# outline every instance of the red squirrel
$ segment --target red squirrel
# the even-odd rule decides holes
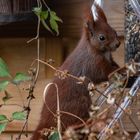
[[[113,71],[118,68],[118,65],[113,61],[112,57],[111,52],[115,51],[119,46],[120,44],[118,37],[115,31],[110,26],[107,22],[106,17],[102,9],[95,1],[91,11],[88,13],[81,38],[78,44],[74,50],[70,55],[65,61],[60,68],[60,70],[68,70],[69,73],[77,77],[84,76],[88,77],[93,83],[97,84],[104,81],[108,80],[108,75]],[[85,120],[89,119],[89,111],[91,103],[91,99],[88,91],[86,86],[81,84],[77,84],[77,82],[75,79],[68,77],[62,80],[57,77],[55,77],[52,83],[56,83],[58,86],[60,102],[60,110],[71,113]],[[44,103],[41,114],[40,121],[33,135],[32,140],[39,140],[39,138],[46,139],[48,138],[42,137],[40,131],[44,128],[56,127],[56,123],[55,118],[49,110],[47,109],[46,104],[49,106],[50,110],[56,113],[56,102],[57,104],[56,95],[56,90],[54,86],[51,86],[49,89],[45,99],[46,103]],[[65,130],[68,126],[76,124],[81,123],[77,118],[64,114],[61,114],[61,117],[63,130]]]

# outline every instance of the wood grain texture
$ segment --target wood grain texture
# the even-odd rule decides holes
[[[0,41],[0,55],[7,63],[10,69],[11,74],[14,76],[16,73],[17,72],[28,72],[32,63],[34,59],[36,59],[37,54],[35,53],[37,52],[36,41],[34,41],[29,44],[26,42],[31,38],[1,38]],[[40,40],[40,58],[43,59],[45,58],[45,40],[46,39],[42,38]],[[45,69],[44,65],[41,65],[40,72],[43,77],[44,77],[45,73]]]
[[[46,43],[45,52],[45,60],[48,61],[50,59],[54,60],[54,63],[52,65],[57,68],[58,67],[61,65],[64,59],[63,58],[64,51],[63,50],[63,45],[62,40],[61,38],[57,38],[53,37],[55,38],[46,38],[45,43]],[[54,75],[54,71],[48,67],[46,65],[45,69],[46,67],[46,71],[45,74],[46,72],[46,77],[48,78],[52,78]]]
[[[4,133],[0,135],[0,140],[16,140],[17,136],[18,138],[18,133]],[[21,140],[30,140],[30,135],[32,134],[29,134],[27,138],[24,134],[21,138]]]
[[[8,14],[6,13],[11,14],[12,12],[12,4],[10,0],[0,0],[0,13],[3,14]]]
[[[13,0],[13,7],[12,5],[13,10],[13,14],[26,13],[31,12],[33,8],[34,6],[35,8],[36,2],[35,0],[23,0],[25,1],[17,0]]]

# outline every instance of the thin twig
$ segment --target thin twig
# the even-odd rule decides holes
[[[108,77],[109,77],[109,80],[112,76],[113,75],[123,69],[127,67],[126,66],[122,66],[124,67],[121,67],[117,69],[111,73],[110,73]]]
[[[42,0],[43,4],[45,5],[48,10],[49,12],[50,10],[50,9],[46,2],[44,1],[46,0]]]
[[[34,97],[33,96],[34,89],[38,78],[40,68],[40,64],[38,60],[37,62],[37,68],[35,76],[29,90],[29,93],[27,107],[25,109],[27,112],[26,120],[18,137],[17,140],[20,140],[24,130],[26,127],[27,126],[30,113],[31,110],[30,107],[31,102]],[[38,15],[38,20],[37,33],[36,37],[37,41],[37,60],[41,59],[40,58],[40,41],[39,37],[40,29],[40,18]],[[40,6],[42,6],[40,0],[37,0],[38,4],[38,8]],[[27,129],[26,131],[28,131]]]
[[[52,111],[47,104],[45,100],[46,97],[50,86],[53,85],[57,86],[56,85],[55,83],[50,83],[46,85],[44,90],[43,93],[43,99],[46,106],[50,113],[52,113],[52,114],[55,118],[56,116],[55,112]],[[72,114],[72,113],[60,110],[60,109],[61,108],[57,109],[58,112],[58,109],[60,113],[70,115],[68,116],[72,116],[78,119],[86,126],[86,122],[82,119],[76,115]],[[58,116],[59,116],[59,115],[58,114]],[[60,120],[60,119],[59,118],[59,120]]]
[[[46,98],[48,91],[49,87],[52,85],[54,85],[54,83],[50,83],[46,85],[44,90],[43,93],[43,99],[46,106],[49,112],[55,117],[56,116],[54,112],[51,110],[46,102]]]
[[[95,117],[98,118],[99,118],[105,113],[113,106],[111,105],[106,108]]]
[[[60,113],[70,115],[68,116],[72,116],[76,118],[81,121],[84,125],[85,126],[87,126],[86,122],[82,119],[76,115],[73,114],[69,112],[63,111],[61,109]]]
[[[61,119],[60,110],[60,106],[59,93],[57,84],[54,83],[56,89],[57,99],[57,128],[59,135],[59,139],[62,140],[61,131]]]
[[[49,67],[53,70],[57,72],[59,72],[63,74],[65,72],[63,71],[62,71],[58,69],[57,69],[48,63],[44,61],[40,60],[36,60],[43,64],[47,65]],[[78,77],[68,73],[65,73],[67,76],[72,78],[80,82],[83,82],[83,80]]]

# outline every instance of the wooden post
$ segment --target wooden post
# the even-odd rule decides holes
[[[3,14],[8,14],[12,13],[12,5],[11,1],[7,0],[0,0],[0,13]]]
[[[24,1],[20,0],[13,0],[13,14],[26,13],[32,12],[33,7],[36,5],[36,1],[32,0],[22,0]]]
[[[140,53],[140,18],[139,20],[131,5],[129,0],[125,0],[125,61],[127,62],[131,59],[135,58],[135,57],[138,53],[139,51]]]

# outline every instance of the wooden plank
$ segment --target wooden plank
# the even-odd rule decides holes
[[[110,0],[106,0],[104,4],[104,10],[106,14],[109,24],[114,28],[115,28],[120,36],[123,36],[124,34],[124,1],[122,0],[116,0],[114,1]]]
[[[25,1],[17,0],[13,0],[13,13],[15,14],[24,13],[31,12],[33,8],[36,4],[36,1],[32,0],[23,0]]]
[[[37,52],[36,41],[34,41],[29,44],[27,44],[27,41],[31,38],[3,38],[1,39],[0,40],[0,56],[7,62],[10,69],[11,74],[14,76],[16,73],[17,72],[28,72],[28,71],[30,68],[31,64],[37,57]],[[40,43],[41,41],[40,48],[40,58],[43,59],[45,58],[45,39],[43,38],[41,38]],[[41,65],[40,69],[41,77],[45,77],[45,66],[43,65]]]
[[[11,14],[12,12],[12,4],[10,0],[0,0],[0,13],[3,14]]]
[[[4,133],[0,135],[0,140],[16,140],[16,139],[18,136],[18,134],[16,133]],[[29,136],[27,138],[23,133],[23,137],[22,135],[21,140],[31,140],[29,139],[31,134],[29,132]]]
[[[62,39],[60,38],[47,38],[46,41],[46,48],[45,53],[46,57],[45,55],[45,59],[47,62],[50,58],[51,59],[55,61],[53,65],[54,67],[58,67],[62,64],[63,60],[63,50]],[[54,71],[48,67],[46,67],[46,74],[47,78],[51,78],[54,74]]]

